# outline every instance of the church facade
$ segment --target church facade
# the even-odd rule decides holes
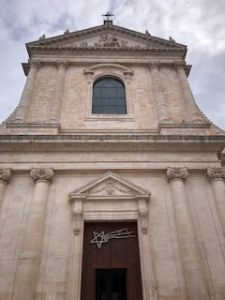
[[[143,34],[114,25],[112,21],[106,20],[103,25],[50,38],[43,37],[26,45],[29,57],[23,67],[27,80],[18,107],[0,127],[0,300],[225,300],[225,132],[210,122],[196,105],[187,78],[191,68],[184,59],[188,48],[171,39],[167,40],[156,37],[147,32]]]

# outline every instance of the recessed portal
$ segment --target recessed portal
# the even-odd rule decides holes
[[[126,269],[97,269],[95,273],[95,287],[96,293],[95,300],[126,300]]]
[[[84,224],[84,236],[83,253],[82,276],[81,300],[142,300],[142,288],[140,267],[139,248],[137,226],[136,222],[92,222]]]

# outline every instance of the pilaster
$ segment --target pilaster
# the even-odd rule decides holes
[[[28,220],[26,228],[22,250],[20,256],[18,260],[18,264],[15,277],[15,282],[12,299],[15,300],[29,300],[34,299],[35,287],[41,258],[41,254],[44,232],[45,226],[46,210],[48,191],[51,180],[54,174],[53,169],[31,169],[31,175],[35,182],[34,193]]]
[[[208,168],[207,171],[208,178],[212,186],[213,192],[215,198],[219,216],[223,227],[224,234],[225,236],[225,167],[220,167],[222,168]]]
[[[188,175],[188,172],[187,168],[167,168],[167,176],[170,183],[172,194],[173,204],[176,223],[177,229],[181,260],[187,289],[188,299],[199,300],[204,300],[209,299],[208,289],[204,272],[202,268],[201,259],[196,240],[193,225],[190,211],[185,193],[184,182]]]
[[[188,120],[186,121],[190,121],[189,120],[194,123],[201,123],[202,121],[200,117],[199,119],[199,113],[197,108],[195,102],[191,89],[189,85],[185,71],[183,66],[179,66],[178,64],[177,69],[177,71],[181,89],[181,91],[184,97],[185,106],[187,111],[188,116]]]
[[[53,101],[50,112],[49,120],[49,123],[54,123],[58,124],[59,122],[61,105],[63,94],[65,77],[67,68],[69,66],[65,63],[61,63],[57,66],[58,68],[58,69],[56,77],[55,89],[55,93]]]
[[[32,63],[30,68],[26,83],[22,94],[18,108],[16,115],[15,122],[18,123],[24,123],[30,103],[32,99],[32,96],[35,83],[35,79],[38,72],[39,66],[40,68],[40,63],[36,62],[34,63]]]
[[[152,65],[151,67],[151,71],[153,83],[155,100],[158,114],[159,122],[161,123],[168,122],[168,114],[164,97],[163,89],[161,83],[159,68],[160,67],[156,65]]]
[[[1,208],[1,207],[3,200],[5,190],[7,183],[8,183],[11,176],[11,170],[9,169],[0,169],[0,210]]]

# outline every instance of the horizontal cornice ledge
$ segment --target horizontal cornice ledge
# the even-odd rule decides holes
[[[46,52],[46,54],[51,53],[56,53],[60,52],[62,55],[64,51],[69,52],[75,53],[73,52],[82,53],[82,55],[85,51],[85,53],[90,52],[90,53],[97,52],[101,53],[105,52],[109,53],[110,51],[113,54],[121,52],[122,53],[152,53],[157,54],[158,52],[161,56],[162,53],[181,53],[185,56],[186,52],[182,49],[178,48],[171,48],[167,47],[163,48],[151,47],[145,47],[141,48],[137,47],[88,47],[74,47],[76,46],[71,47],[67,46],[68,47],[52,46],[32,46],[34,47],[30,47],[28,52],[30,57],[32,57],[32,54],[36,54],[40,52]]]
[[[201,128],[210,128],[211,124],[212,123],[186,123],[182,124],[164,123],[160,123],[159,126],[161,128],[183,128],[181,129],[190,128],[194,128],[192,129]]]
[[[25,75],[27,76],[29,72],[30,66],[33,63],[37,63],[42,66],[46,66],[50,65],[52,66],[56,66],[56,67],[61,64],[66,64],[67,66],[82,65],[87,66],[87,70],[84,70],[84,74],[88,70],[92,70],[92,68],[96,68],[110,66],[114,68],[123,68],[128,70],[127,68],[134,65],[144,65],[150,67],[156,66],[160,68],[166,67],[173,68],[175,69],[179,67],[183,67],[186,73],[186,75],[189,75],[191,69],[191,65],[187,65],[184,61],[175,61],[177,60],[171,61],[165,61],[150,59],[146,59],[142,61],[135,61],[135,64],[133,61],[127,62],[120,62],[112,63],[108,64],[104,62],[98,62],[100,61],[93,62],[91,62],[95,64],[90,66],[90,61],[86,61],[88,60],[78,62],[71,59],[60,58],[56,60],[48,60],[32,59],[29,60],[28,63],[22,63],[23,70]]]
[[[46,129],[51,128],[60,128],[60,123],[33,123],[35,122],[31,123],[24,123],[10,122],[6,122],[6,126],[9,128],[48,128]]]
[[[48,135],[19,136],[13,135],[8,136],[4,135],[0,136],[0,152],[4,153],[7,152],[42,152],[40,153],[49,152],[111,152],[202,152],[206,153],[209,152],[219,153],[225,148],[225,136],[187,136],[153,135],[138,135],[134,134],[132,135],[64,135],[60,136]]]
[[[136,194],[138,195],[102,195],[70,195],[69,198],[70,203],[73,203],[78,200],[83,201],[87,201],[91,200],[92,201],[107,200],[107,199],[120,201],[123,200],[135,200],[142,199],[147,201],[148,203],[150,200],[150,199],[149,195],[140,195]]]

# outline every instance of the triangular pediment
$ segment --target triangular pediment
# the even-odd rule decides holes
[[[151,36],[148,32],[145,34],[133,31],[128,29],[113,25],[102,25],[88,29],[70,33],[65,31],[65,34],[56,37],[50,38],[41,37],[38,41],[27,44],[28,49],[33,48],[39,47],[48,49],[51,48],[61,48],[68,49],[79,48],[83,49],[85,48],[89,49],[98,48],[117,48],[122,49],[126,48],[145,49],[173,49],[186,50],[186,46],[177,43],[173,40],[167,40]]]
[[[107,172],[107,173],[91,182],[84,186],[70,193],[69,197],[71,200],[76,198],[91,197],[103,198],[126,197],[139,197],[150,198],[150,193],[127,180],[121,177],[116,174],[111,172]]]

